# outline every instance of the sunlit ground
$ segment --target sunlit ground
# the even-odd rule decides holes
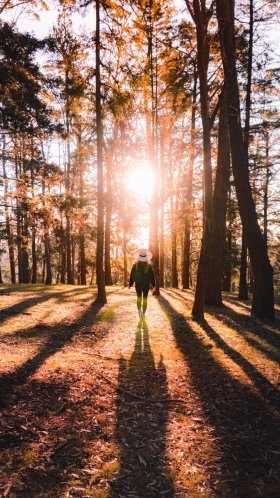
[[[230,293],[225,296],[225,307],[218,310],[212,307],[207,310],[204,322],[198,323],[190,319],[194,293],[172,289],[163,290],[159,298],[149,297],[146,323],[138,321],[134,290],[107,287],[108,304],[101,309],[92,305],[96,291],[94,287],[59,286],[47,289],[43,286],[2,286],[0,305],[0,370],[1,415],[0,424],[0,495],[12,498],[33,496],[113,498],[123,496],[212,498],[216,496],[237,497],[278,496],[279,482],[277,470],[279,458],[277,435],[279,428],[278,408],[279,364],[278,343],[279,323],[262,323],[250,317],[249,310]]]

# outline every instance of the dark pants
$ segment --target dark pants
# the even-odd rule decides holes
[[[137,306],[138,310],[142,310],[140,309],[142,308],[144,314],[145,314],[147,307],[147,300],[149,289],[149,287],[143,287],[142,285],[138,284],[136,284],[137,302]]]

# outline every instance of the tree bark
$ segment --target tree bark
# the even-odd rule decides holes
[[[36,284],[37,282],[37,261],[36,242],[36,227],[34,223],[32,223],[32,235],[31,233],[32,239],[32,271],[31,282],[32,284]]]
[[[248,300],[248,294],[247,273],[248,266],[247,263],[247,245],[245,241],[245,232],[243,228],[242,230],[241,247],[240,265],[239,284],[239,288],[238,299],[243,300]]]
[[[106,207],[105,232],[105,285],[111,286],[113,284],[112,280],[111,267],[111,231],[112,209],[112,197],[113,193],[112,184],[112,170],[113,150],[109,150],[106,163],[107,165],[107,184]],[[115,140],[114,140],[112,145],[112,149],[114,148]]]
[[[177,213],[175,208],[174,210],[173,190],[171,193],[170,203],[171,213],[171,253],[172,259],[171,257],[172,262],[171,275],[171,286],[174,288],[178,288],[178,282],[177,259],[177,226],[176,219]],[[174,189],[173,183],[171,183],[171,188]],[[171,175],[172,177],[172,172]]]
[[[250,127],[251,101],[252,73],[253,47],[254,21],[253,0],[250,0],[249,7],[249,38],[248,51],[247,74],[246,94],[245,109],[244,138],[244,143],[245,159],[249,170],[249,149]],[[241,300],[248,300],[247,269],[247,248],[244,231],[242,231],[242,238],[241,251],[240,266],[239,289],[239,293],[238,298]]]
[[[244,231],[246,242],[248,246],[250,258],[255,279],[252,306],[252,313],[259,318],[263,318],[274,319],[275,313],[273,299],[273,271],[269,261],[263,237],[258,222],[249,179],[249,175],[244,148],[240,115],[240,105],[235,53],[233,19],[231,15],[229,3],[222,0],[216,0],[217,15],[219,26],[219,32],[221,49],[225,78],[227,106],[233,173],[240,214]]]
[[[186,191],[186,216],[184,233],[183,252],[183,261],[182,284],[183,289],[190,289],[190,269],[191,233],[192,211],[193,176],[193,172],[196,150],[196,109],[197,87],[197,78],[198,78],[196,66],[194,68],[194,81],[192,95],[191,125],[190,148],[190,156],[188,168]]]
[[[199,261],[198,265],[197,278],[194,303],[192,311],[194,319],[203,319],[208,271],[209,261],[211,246],[211,239],[213,220],[212,197],[212,176],[211,153],[211,138],[210,134],[211,130],[209,111],[209,106],[208,83],[207,77],[209,58],[209,49],[208,26],[209,20],[212,14],[212,10],[207,9],[204,1],[197,0],[193,0],[192,5],[187,1],[188,7],[196,25],[197,49],[198,76],[200,84],[200,103],[203,133],[203,175],[204,197],[204,216],[203,231]]]
[[[32,230],[31,234],[32,238],[32,270],[31,283],[36,285],[37,281],[37,261],[36,240],[36,225],[34,217],[34,213],[33,212],[32,226]],[[34,198],[34,177],[33,168],[31,165],[31,176],[32,194],[32,198]]]
[[[6,149],[5,134],[2,138],[3,143],[2,154],[3,154],[2,161],[3,172],[4,188],[4,192],[3,201],[4,199],[5,221],[8,247],[9,257],[10,269],[11,279],[11,283],[14,284],[16,283],[15,259],[14,248],[14,241],[13,232],[11,228],[10,222],[10,218],[8,204],[8,183],[6,169],[6,158],[5,160]]]
[[[96,0],[96,127],[97,149],[97,235],[96,258],[97,295],[96,301],[101,304],[105,304],[107,301],[106,296],[104,272],[103,264],[104,260],[104,216],[103,171],[103,149],[102,151],[103,136],[101,106],[101,90],[100,67],[100,0]]]
[[[84,220],[84,208],[85,204],[84,195],[84,164],[82,152],[82,134],[81,127],[79,127],[78,134],[78,142],[77,146],[78,148],[79,170],[79,200],[80,216],[79,239],[79,244],[80,278],[80,285],[86,285],[86,268],[85,245]]]
[[[268,192],[270,176],[269,150],[269,135],[268,130],[265,130],[265,167],[266,165],[265,178],[264,188],[263,199],[263,216],[264,220],[263,225],[263,230],[264,240],[266,248],[267,250],[268,244]]]
[[[224,250],[226,222],[227,196],[229,187],[230,171],[230,149],[228,128],[227,113],[225,98],[225,91],[222,100],[220,111],[218,133],[218,145],[217,166],[215,184],[213,196],[213,228],[211,246],[211,252],[206,293],[205,303],[220,306],[222,305],[222,262]]]
[[[157,100],[157,67],[154,71],[154,63],[156,66],[158,61],[154,62],[156,55],[154,52],[153,11],[153,0],[149,0],[147,6],[148,10],[147,17],[147,49],[146,66],[145,70],[149,87],[149,93],[151,108],[151,112],[149,108],[149,103],[145,95],[144,101],[146,118],[147,142],[148,156],[153,172],[154,187],[151,201],[150,218],[150,249],[152,253],[152,263],[155,276],[155,288],[154,295],[160,295],[159,284],[159,233],[158,226],[159,196],[157,187],[159,183],[158,160],[158,139],[157,135],[158,129]]]
[[[43,225],[44,247],[44,274],[43,283],[46,285],[52,285],[52,277],[51,256],[49,236],[49,230],[48,213],[46,209],[45,202],[45,180],[43,174],[42,183],[42,195],[44,211],[43,212]],[[43,143],[41,143],[41,150],[43,158],[46,164],[45,152],[44,151]],[[60,281],[65,284],[65,277],[64,282]]]
[[[64,230],[62,226],[61,227],[61,242],[60,246],[61,258],[61,284],[65,284],[66,282],[66,260],[65,243],[65,239]]]
[[[159,287],[162,288],[164,287],[164,209],[165,201],[164,203],[165,191],[165,157],[164,153],[165,147],[165,135],[164,130],[165,129],[161,128],[160,133],[160,167],[161,175],[160,182],[160,229],[159,252]]]

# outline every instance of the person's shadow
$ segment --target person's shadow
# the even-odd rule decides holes
[[[170,498],[174,496],[173,485],[167,474],[166,449],[165,439],[168,411],[168,404],[151,402],[150,399],[163,399],[169,397],[165,365],[162,356],[157,367],[156,367],[149,341],[149,334],[147,325],[144,319],[139,321],[136,331],[135,346],[131,358],[127,362],[123,357],[119,361],[119,369],[116,430],[116,439],[119,446],[120,454],[119,460],[120,464],[118,475],[111,485],[110,498],[116,498],[122,496],[135,496],[145,498],[163,496]],[[142,399],[136,399],[128,394],[136,396]]]

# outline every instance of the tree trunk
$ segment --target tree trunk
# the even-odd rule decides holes
[[[155,289],[154,294],[159,296],[159,236],[158,225],[159,195],[157,187],[159,184],[158,159],[158,149],[157,130],[158,126],[157,105],[157,67],[154,71],[154,65],[158,63],[154,61],[155,57],[154,48],[153,17],[152,12],[154,3],[150,0],[147,6],[148,10],[147,17],[147,53],[145,70],[148,83],[148,91],[144,93],[144,100],[146,119],[147,141],[148,156],[153,171],[154,181],[154,187],[151,201],[150,220],[150,249],[153,255],[152,260],[153,268],[155,276]],[[149,108],[149,103],[147,97],[148,92],[150,96],[151,112]]]
[[[22,269],[23,283],[30,283],[30,274],[29,264],[28,243],[29,239],[28,226],[28,220],[27,213],[24,213],[23,217],[22,238]]]
[[[193,172],[196,150],[196,109],[197,87],[197,78],[198,78],[196,66],[194,68],[194,80],[192,96],[191,126],[190,147],[190,156],[188,168],[186,191],[186,216],[184,233],[183,254],[183,261],[182,284],[183,289],[190,289],[190,269],[191,233],[192,211],[192,203],[193,181]]]
[[[222,306],[222,264],[225,241],[227,197],[229,187],[230,171],[230,149],[225,94],[223,94],[220,110],[218,133],[218,145],[217,166],[215,184],[213,196],[213,227],[210,262],[209,267],[206,294],[206,303],[219,306]]]
[[[165,201],[164,203],[165,191],[165,158],[164,154],[165,144],[165,137],[164,130],[163,127],[160,131],[160,169],[161,173],[160,184],[160,235],[159,246],[160,244],[159,251],[159,287],[162,288],[164,287],[164,207]]]
[[[45,285],[51,285],[52,283],[52,270],[51,266],[50,249],[49,236],[47,228],[46,228],[44,236],[45,259],[46,269],[46,274]]]
[[[171,260],[172,264],[171,271],[171,286],[174,288],[178,288],[178,282],[177,259],[177,227],[176,218],[177,214],[175,208],[174,210],[173,192],[172,190],[170,199],[171,219]],[[174,185],[171,181],[171,188],[174,189]],[[171,175],[172,177],[172,172]]]
[[[264,240],[266,248],[267,250],[268,244],[268,191],[270,175],[269,152],[269,134],[267,130],[265,130],[265,152],[266,162],[265,181],[264,185],[263,204],[263,216],[264,220],[263,225],[263,230]]]
[[[31,282],[32,284],[36,284],[37,282],[37,262],[36,243],[36,227],[34,223],[32,225],[32,269],[32,273]]]
[[[127,237],[126,228],[124,228],[123,239],[123,256],[124,266],[123,279],[123,283],[124,287],[127,287],[128,285],[128,276],[127,257]]]
[[[253,0],[250,0],[249,9],[250,13],[249,18],[249,41],[248,46],[247,79],[246,90],[245,113],[244,134],[243,132],[244,140],[244,144],[245,160],[249,171],[249,149],[250,127],[251,101],[252,73],[253,45],[254,23]],[[238,298],[241,300],[248,300],[247,269],[247,248],[244,231],[242,231],[242,242],[241,249],[240,268],[239,289],[239,293]]]
[[[203,231],[199,261],[198,265],[197,278],[194,303],[192,311],[194,319],[202,319],[204,316],[204,309],[208,270],[211,245],[211,238],[213,221],[212,204],[212,177],[211,154],[211,139],[210,134],[211,128],[210,124],[209,107],[208,82],[207,77],[209,58],[209,50],[208,25],[211,14],[203,1],[193,0],[193,7],[190,11],[196,24],[197,49],[198,74],[200,86],[200,101],[203,135],[203,174],[204,202]]]
[[[21,204],[19,200],[20,180],[19,182],[20,172],[20,165],[18,159],[16,155],[15,164],[16,186],[17,191],[16,202],[16,233],[17,233],[16,237],[17,249],[18,271],[18,282],[19,284],[23,283],[22,257],[22,246],[21,223]]]
[[[45,282],[45,257],[43,254],[42,263],[42,284],[46,283]]]
[[[265,318],[274,319],[275,315],[273,299],[273,271],[269,261],[263,237],[258,222],[249,179],[249,175],[244,148],[240,116],[240,109],[239,90],[237,76],[234,42],[234,29],[228,2],[221,0],[216,0],[217,14],[219,26],[219,33],[225,78],[227,105],[232,162],[234,179],[240,214],[247,244],[255,280],[254,285],[252,308],[252,313],[259,318]]]
[[[239,288],[238,299],[243,300],[248,300],[248,294],[247,273],[247,246],[245,240],[245,232],[243,228],[242,233],[242,239],[241,252],[240,267],[239,284]]]
[[[23,191],[21,201],[21,221],[22,219],[21,236],[22,270],[22,283],[30,283],[29,253],[28,251],[29,241],[29,224],[27,203],[25,182],[23,182]],[[23,174],[21,180],[26,178],[25,163],[23,159],[22,166],[22,172]],[[19,159],[22,161],[23,158]]]
[[[10,225],[10,218],[8,204],[8,183],[6,171],[6,158],[5,160],[6,149],[5,134],[2,138],[3,142],[2,155],[3,155],[2,160],[3,171],[4,189],[4,194],[3,199],[4,201],[5,219],[6,230],[9,255],[10,270],[11,278],[11,283],[14,284],[16,283],[15,259],[14,250],[14,241],[13,232]]]
[[[44,243],[44,274],[43,283],[46,285],[52,285],[52,277],[51,256],[50,249],[49,232],[49,228],[48,215],[45,204],[45,180],[43,175],[42,184],[42,196],[44,209],[43,216]],[[43,144],[41,141],[41,151],[46,164],[45,154]],[[60,281],[65,284],[65,276],[64,278],[64,282]],[[61,229],[61,233],[63,233],[62,231]],[[46,272],[46,277],[45,275]]]
[[[97,235],[96,258],[96,273],[98,293],[96,301],[101,304],[105,304],[107,301],[106,296],[104,272],[103,264],[104,258],[104,215],[103,182],[103,152],[102,148],[103,136],[101,106],[101,91],[100,68],[100,0],[96,0],[96,118],[97,152]]]
[[[80,285],[86,285],[86,266],[85,243],[85,218],[84,209],[85,205],[84,192],[84,164],[82,152],[82,135],[81,126],[79,126],[78,133],[78,142],[77,146],[78,148],[79,170],[79,181],[80,179],[79,188],[79,200],[80,216],[79,239],[79,271],[79,281]]]
[[[32,218],[33,216],[32,223],[32,230],[31,234],[32,240],[32,270],[31,283],[36,285],[37,281],[37,262],[36,241],[36,225],[34,217],[34,213],[32,213]],[[31,175],[32,195],[33,200],[34,198],[34,177],[33,168],[31,165]],[[33,153],[33,143],[32,145],[32,155]]]
[[[231,260],[232,246],[232,236],[231,227],[229,227],[227,235],[226,245],[226,249],[227,257],[223,267],[223,277],[222,290],[225,291],[230,292],[231,290],[231,280],[232,264]]]
[[[112,186],[112,170],[113,150],[108,152],[107,163],[107,184],[106,207],[105,232],[105,285],[112,286],[111,261],[111,231],[112,209],[112,197],[113,193]],[[115,139],[112,146],[114,148]]]
[[[70,139],[70,108],[68,91],[69,83],[69,75],[67,70],[65,75],[66,95],[66,106],[65,113],[66,119],[66,137],[67,135],[66,144],[67,161],[66,168],[65,184],[66,196],[66,205],[65,209],[66,223],[65,238],[66,260],[66,264],[67,284],[74,284],[74,279],[72,263],[71,225],[71,162]]]
[[[66,259],[65,244],[65,240],[63,227],[61,227],[61,245],[60,249],[61,253],[61,284],[65,284],[66,282]]]

